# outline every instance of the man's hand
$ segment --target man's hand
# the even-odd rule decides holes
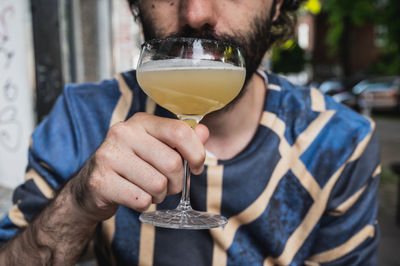
[[[103,143],[89,161],[72,182],[70,191],[78,204],[90,218],[98,221],[106,219],[112,216],[120,204],[138,211],[144,211],[153,203],[161,203],[167,195],[179,193],[182,189],[183,166],[182,159],[187,159],[192,173],[197,174],[202,173],[205,156],[204,144],[209,135],[208,129],[203,125],[198,125],[194,130],[184,122],[178,120],[162,118],[143,113],[138,113],[125,122],[118,123],[110,129]]]
[[[198,173],[202,172],[205,153],[203,143],[207,140],[209,133],[205,126],[199,125],[194,131],[182,121],[157,117],[146,114],[137,114],[127,121],[116,125],[111,128],[103,143],[78,174],[67,183],[57,196],[22,233],[8,242],[0,251],[0,265],[73,265],[79,258],[84,248],[94,232],[97,222],[111,217],[117,209],[119,204],[140,211],[146,210],[152,202],[161,202],[169,194],[180,193],[182,186],[183,169],[182,157],[188,161],[193,173]]]

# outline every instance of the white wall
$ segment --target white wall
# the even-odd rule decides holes
[[[23,182],[25,169],[27,162],[27,151],[30,137],[34,124],[33,103],[32,105],[33,72],[31,26],[30,21],[29,0],[1,0],[0,3],[0,185],[12,188]]]
[[[113,13],[112,16],[113,46],[114,72],[118,73],[136,68],[140,53],[140,47],[142,40],[138,24],[134,22],[133,16],[130,10],[126,0],[112,0],[112,9]]]

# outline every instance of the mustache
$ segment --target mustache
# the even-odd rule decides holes
[[[182,28],[178,31],[168,35],[168,38],[188,38],[205,39],[217,41],[229,44],[233,46],[239,47],[240,51],[244,51],[244,50],[241,43],[242,43],[241,38],[237,36],[233,36],[226,34],[217,34],[216,32],[210,25],[206,24],[202,28],[198,29],[195,29],[187,25]]]

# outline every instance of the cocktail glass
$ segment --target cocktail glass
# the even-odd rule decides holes
[[[143,44],[137,70],[137,79],[143,91],[158,104],[175,114],[178,118],[194,128],[206,114],[221,109],[234,99],[242,89],[245,80],[246,72],[244,64],[244,59],[240,50],[237,46],[227,43],[213,40],[190,38],[168,38],[151,40]],[[221,215],[193,210],[191,206],[189,193],[190,187],[190,171],[187,161],[184,159],[184,173],[181,199],[176,209],[172,210],[160,210],[142,213],[138,219],[143,222],[156,226],[179,229],[206,229],[223,226],[227,223],[227,219]]]

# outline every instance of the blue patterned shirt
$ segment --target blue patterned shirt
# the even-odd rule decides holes
[[[264,110],[255,135],[245,149],[232,159],[222,161],[207,156],[204,172],[191,180],[191,198],[194,209],[220,213],[228,218],[228,224],[224,229],[198,230],[180,230],[157,228],[138,222],[139,213],[131,209],[121,206],[112,218],[99,224],[93,239],[99,265],[334,265],[377,265],[378,230],[376,218],[377,212],[377,192],[381,168],[379,162],[379,148],[372,121],[335,102],[315,89],[295,86],[283,78],[268,72],[265,76],[267,93]],[[166,117],[174,117],[171,113],[153,103],[141,90],[133,71],[119,75],[117,79],[95,84],[68,85],[56,103],[51,113],[34,131],[29,152],[29,163],[26,173],[26,181],[15,190],[13,198],[14,205],[0,224],[0,246],[29,224],[63,186],[83,165],[103,141],[109,128],[117,122],[125,120],[137,112],[147,112]],[[167,197],[163,204],[151,205],[150,209],[175,208],[179,200],[179,195]]]

